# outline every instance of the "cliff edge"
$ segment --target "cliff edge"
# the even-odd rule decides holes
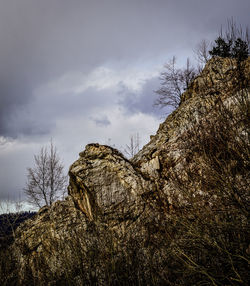
[[[37,215],[20,226],[15,235],[15,241],[11,248],[15,265],[9,276],[7,281],[18,281],[18,285],[121,285],[121,280],[126,284],[140,283],[147,285],[169,285],[181,285],[193,277],[193,284],[200,277],[209,283],[216,281],[221,274],[212,275],[211,269],[226,261],[216,262],[216,254],[210,262],[208,251],[201,251],[204,245],[223,252],[223,242],[208,240],[214,230],[208,231],[214,225],[210,217],[217,218],[217,222],[224,221],[215,209],[228,210],[233,204],[233,211],[241,228],[237,235],[241,235],[247,227],[248,210],[245,206],[249,199],[247,168],[249,164],[249,151],[247,147],[249,140],[249,99],[250,57],[240,66],[232,59],[212,58],[182,97],[181,104],[159,127],[158,131],[144,147],[129,161],[119,151],[109,146],[94,144],[87,145],[84,151],[79,154],[79,159],[70,166],[69,173],[70,180],[67,200],[55,202],[51,207],[43,207]],[[240,269],[230,263],[231,255],[236,255],[227,244],[228,255],[226,275],[243,281],[242,263]],[[242,248],[238,254],[245,258],[248,245],[241,242]],[[234,233],[224,239],[234,241]],[[196,246],[201,247],[196,252]],[[183,272],[178,276],[177,271]],[[222,285],[225,281],[221,277]]]

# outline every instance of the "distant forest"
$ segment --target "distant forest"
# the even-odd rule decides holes
[[[14,213],[4,214],[0,215],[0,248],[4,247],[11,244],[13,242],[14,236],[14,232],[19,225],[26,220],[31,218],[32,217],[37,213],[35,212],[22,212],[18,213]]]

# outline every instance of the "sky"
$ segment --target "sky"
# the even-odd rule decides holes
[[[175,55],[180,66],[184,63],[187,57],[193,58],[193,51],[202,38],[212,42],[219,33],[221,26],[225,26],[228,19],[233,17],[236,23],[244,27],[249,26],[250,0],[242,0],[98,0],[0,0],[0,184],[0,208],[4,201],[12,202],[23,201],[26,207],[24,191],[28,167],[34,166],[34,154],[39,153],[40,148],[49,144],[52,137],[65,167],[65,173],[88,143],[96,142],[111,145],[123,151],[131,135],[139,134],[141,147],[149,141],[150,135],[154,134],[170,110],[157,108],[152,105],[157,97],[154,91],[160,87],[159,77],[165,63]]]

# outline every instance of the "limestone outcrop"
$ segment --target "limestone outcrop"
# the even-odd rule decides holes
[[[211,59],[204,70],[194,81],[189,89],[183,94],[181,104],[160,126],[156,134],[131,160],[126,159],[118,150],[108,146],[90,143],[79,155],[79,159],[70,166],[69,173],[70,180],[67,200],[55,202],[51,207],[43,207],[35,217],[27,221],[18,228],[12,249],[16,262],[16,272],[11,274],[9,280],[16,275],[20,285],[28,285],[28,280],[37,285],[47,284],[52,285],[83,285],[80,277],[84,276],[89,283],[95,285],[106,285],[112,267],[118,267],[125,257],[128,265],[133,268],[132,256],[128,249],[137,249],[137,257],[144,256],[151,257],[151,266],[147,266],[148,260],[139,259],[145,267],[159,270],[159,284],[166,279],[163,267],[168,258],[167,252],[163,255],[163,248],[176,243],[163,244],[166,239],[174,236],[174,232],[165,232],[167,221],[161,219],[171,217],[171,212],[175,215],[175,205],[187,205],[183,188],[189,186],[193,191],[192,196],[204,195],[204,178],[209,179],[210,174],[204,173],[206,169],[204,158],[209,160],[200,149],[195,149],[196,143],[192,141],[194,137],[209,143],[211,138],[211,128],[220,128],[218,118],[218,103],[228,106],[228,110],[234,114],[240,112],[235,104],[243,94],[249,101],[249,58],[245,63],[243,84],[240,88],[235,73],[237,69],[236,62],[231,59]],[[109,279],[114,281],[108,285],[116,285],[116,278],[110,274]],[[143,265],[136,263],[137,274]],[[210,205],[212,194],[205,203]],[[148,275],[149,282],[153,275],[144,271]],[[244,128],[240,132],[244,141]],[[136,241],[133,248],[127,247]],[[205,131],[201,135],[197,136],[201,130]],[[208,185],[211,190],[216,187]],[[174,227],[179,224],[175,222]]]
[[[149,178],[145,178],[119,151],[111,147],[97,144],[90,144],[79,154],[80,158],[72,164],[69,170],[70,182],[68,188],[69,195],[65,201],[58,201],[50,207],[43,207],[38,213],[35,218],[26,222],[18,230],[16,234],[17,239],[14,245],[15,254],[19,260],[19,280],[21,284],[26,284],[31,278],[35,284],[48,280],[52,277],[58,281],[67,275],[72,275],[72,265],[79,270],[79,255],[85,262],[95,258],[86,255],[92,248],[95,253],[98,247],[106,248],[109,253],[111,245],[119,252],[125,240],[143,233],[143,227],[140,223],[141,218],[149,215],[150,211],[146,205],[145,194],[154,188],[154,184]],[[99,282],[103,280],[105,286],[105,275],[103,267],[99,266],[98,274]],[[85,273],[89,273],[89,264],[86,263]],[[78,275],[73,282],[77,284]],[[111,238],[113,243],[109,245]],[[69,264],[67,269],[65,262]],[[94,266],[97,272],[98,266]],[[55,283],[54,279],[51,283]]]
[[[97,144],[88,144],[84,151],[80,153],[80,157],[69,169],[70,183],[68,189],[69,195],[72,196],[76,204],[79,208],[86,216],[91,221],[106,220],[115,225],[119,224],[125,220],[135,220],[143,212],[144,204],[142,200],[142,195],[145,191],[152,189],[152,182],[146,180],[122,154],[116,150],[110,147]]]

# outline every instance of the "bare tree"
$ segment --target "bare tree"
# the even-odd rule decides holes
[[[130,136],[130,141],[128,145],[127,143],[124,149],[124,153],[130,158],[131,158],[137,153],[138,153],[140,146],[140,138],[138,133],[135,134]]]
[[[211,45],[209,41],[205,39],[202,40],[202,41],[198,43],[198,44],[194,50],[195,55],[199,65],[201,65],[201,69],[204,66],[211,57],[209,53],[210,47]]]
[[[33,168],[27,168],[28,173],[27,178],[26,186],[24,189],[30,203],[39,207],[46,205],[50,205],[63,194],[66,188],[66,184],[67,178],[63,172],[63,166],[61,162],[56,148],[51,140],[49,151],[46,147],[42,147],[38,155],[34,155],[35,165]]]
[[[155,101],[155,105],[162,107],[168,106],[172,106],[176,108],[180,105],[181,98],[182,93],[186,90],[197,74],[197,72],[190,62],[189,57],[186,62],[186,67],[182,69],[176,67],[176,60],[175,56],[164,66],[166,70],[161,73],[161,88],[156,91],[159,96],[159,98]]]

